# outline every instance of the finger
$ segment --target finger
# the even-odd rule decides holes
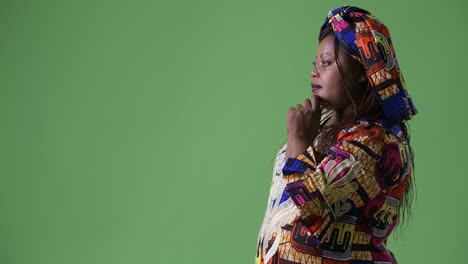
[[[307,98],[307,99],[304,100],[304,107],[307,108],[312,108],[312,104],[311,100]]]
[[[296,107],[297,110],[300,110],[304,107],[300,104],[297,104]]]

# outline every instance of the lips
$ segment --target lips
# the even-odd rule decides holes
[[[312,83],[311,85],[313,93],[314,93],[323,87],[317,84]]]

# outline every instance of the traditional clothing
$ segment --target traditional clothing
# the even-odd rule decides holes
[[[276,158],[272,182],[265,216],[258,240],[256,260],[256,264],[303,263],[329,263],[392,264],[397,263],[386,246],[386,240],[398,221],[398,207],[405,191],[407,183],[411,176],[411,155],[406,141],[389,132],[379,120],[360,120],[349,128],[340,132],[336,145],[331,148],[327,156],[321,161],[316,160],[317,154],[311,146],[296,158],[285,159],[286,144],[279,151]]]
[[[265,216],[258,239],[256,259],[256,264],[295,264],[304,263],[395,264],[396,260],[386,246],[386,240],[398,222],[399,206],[411,177],[412,156],[408,142],[401,129],[401,122],[408,120],[417,112],[409,95],[397,62],[387,28],[367,11],[353,7],[344,6],[330,12],[322,28],[331,26],[336,36],[354,58],[360,61],[365,67],[371,87],[373,88],[384,113],[384,118],[360,119],[350,126],[341,130],[334,146],[330,148],[326,156],[321,160],[313,146],[294,158],[285,158],[286,144],[281,148],[277,154]],[[332,115],[331,111],[322,116],[321,125]]]

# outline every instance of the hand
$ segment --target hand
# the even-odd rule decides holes
[[[312,143],[313,138],[317,135],[320,127],[320,122],[322,107],[319,98],[314,95],[311,101],[310,99],[304,99],[304,105],[299,104],[295,107],[291,107],[288,112],[286,126],[287,126],[288,140],[286,152],[286,156],[295,158],[299,154],[306,150]]]

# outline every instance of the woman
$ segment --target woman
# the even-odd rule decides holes
[[[319,40],[314,69],[311,73],[313,98],[305,100],[303,104],[289,109],[287,118],[288,141],[277,154],[267,210],[257,243],[256,263],[396,263],[394,256],[386,247],[386,240],[401,218],[409,213],[411,200],[413,160],[406,123],[417,112],[407,91],[405,83],[397,62],[388,28],[367,11],[356,7],[344,6],[330,11],[320,31]],[[329,110],[322,115],[322,109]]]

